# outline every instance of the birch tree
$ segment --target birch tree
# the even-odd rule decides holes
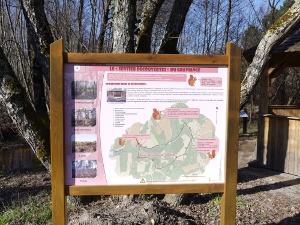
[[[260,42],[258,46],[254,57],[252,62],[249,66],[246,72],[245,77],[242,82],[241,87],[241,92],[240,109],[244,108],[250,96],[258,82],[264,71],[271,56],[272,52],[289,33],[294,26],[300,22],[300,1],[295,1],[291,8],[272,25],[266,33]]]

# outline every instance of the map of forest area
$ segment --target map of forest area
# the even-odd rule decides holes
[[[149,112],[149,120],[144,123],[137,122],[133,124],[125,130],[123,135],[114,139],[114,143],[110,147],[109,158],[115,160],[116,166],[115,171],[118,176],[123,177],[131,176],[136,179],[141,183],[168,182],[181,182],[185,181],[192,182],[204,176],[205,168],[215,157],[219,152],[211,148],[207,151],[199,150],[199,140],[215,140],[215,127],[211,120],[199,113],[197,116],[193,115],[189,117],[188,115],[182,116],[177,112],[178,117],[169,115],[173,108],[175,110],[185,109],[187,112],[188,106],[183,103],[178,103],[165,110],[153,109],[153,112]]]

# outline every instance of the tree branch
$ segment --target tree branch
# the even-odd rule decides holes
[[[257,48],[253,61],[247,69],[245,77],[242,82],[241,87],[241,93],[240,108],[242,109],[246,105],[248,100],[259,80],[263,73],[268,62],[271,57],[273,51],[289,33],[300,21],[300,2],[296,1],[293,5],[283,16],[279,18],[276,22],[267,32],[263,38],[260,42]]]
[[[0,45],[0,103],[6,108],[9,115],[13,121],[20,133],[25,139],[32,149],[36,155],[47,169],[50,170],[50,129],[49,131],[50,124],[48,115],[37,115],[29,100],[25,90],[21,85],[18,80],[16,75],[7,59],[3,50]]]

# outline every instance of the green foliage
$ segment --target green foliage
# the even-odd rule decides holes
[[[214,204],[212,206],[211,204],[208,208],[208,209],[210,212],[214,212],[221,207],[221,202],[222,196],[219,194],[213,194],[211,197],[210,201]],[[238,207],[242,207],[246,206],[246,202],[244,198],[242,197],[244,196],[238,195],[236,197],[236,206]]]
[[[252,47],[258,45],[258,44],[262,38],[263,35],[262,30],[260,30],[257,26],[251,25],[244,31],[241,42],[243,49],[247,49]]]
[[[275,23],[270,27],[269,31],[271,32],[275,32],[277,29],[279,27],[285,22],[294,16],[295,13],[288,12],[286,13],[277,20],[276,23]]]
[[[245,207],[246,206],[246,202],[244,198],[242,197],[244,196],[238,195],[237,195],[236,199],[236,203],[237,207]]]
[[[217,194],[218,195],[213,196],[211,200],[214,204],[216,206],[220,206],[221,204],[221,195]]]
[[[208,210],[210,213],[210,217],[214,219],[215,219],[219,216],[221,207],[221,198],[222,198],[220,194],[211,194],[210,201],[214,204],[209,204],[208,206]]]
[[[263,27],[263,31],[265,32],[276,22],[279,18],[283,16],[294,3],[296,1],[292,0],[285,0],[280,8],[281,9],[275,9],[274,12],[271,12],[264,16],[263,20],[262,21]]]
[[[295,2],[295,0],[286,0],[282,3],[284,4],[280,7],[279,11],[283,11],[280,13],[284,14],[284,12],[286,12]]]
[[[296,1],[292,0],[286,0],[280,8],[281,9],[276,9],[266,14],[262,20],[262,27],[261,29],[254,25],[249,25],[249,26],[245,31],[243,34],[241,42],[243,49],[248,49],[254,46],[258,45],[263,36],[265,32],[271,28],[272,29],[276,29],[276,27],[286,20],[288,16],[281,17],[289,10],[289,9],[294,3]]]
[[[17,224],[15,225],[22,224],[50,224],[52,215],[51,203],[50,194],[47,197],[47,202],[42,202],[39,196],[31,197],[31,196],[26,199],[20,199],[17,201],[13,201],[11,206],[4,206],[4,210],[0,214],[0,225],[11,224]]]

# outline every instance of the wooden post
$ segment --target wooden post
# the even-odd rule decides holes
[[[221,203],[221,225],[235,225],[236,209],[236,200],[237,180],[238,158],[238,149],[239,127],[239,115],[240,93],[241,60],[241,49],[231,43],[227,43],[226,49],[226,53],[229,57],[228,73],[229,77],[228,98],[228,104],[227,135],[231,135],[227,139],[226,147],[227,151],[225,159],[225,183],[224,192],[222,196]]]
[[[260,80],[259,105],[258,126],[257,147],[257,159],[260,167],[264,167],[266,164],[265,155],[266,157],[266,150],[265,146],[266,146],[265,142],[267,141],[268,136],[265,132],[266,129],[269,125],[269,119],[263,116],[264,114],[268,114],[269,108],[268,110],[269,105],[268,92],[269,82],[270,80],[268,74],[268,69],[269,65],[267,65],[265,70],[264,70]]]
[[[238,153],[239,121],[240,86],[241,58],[241,49],[231,43],[227,43],[227,48],[226,55],[205,56],[185,55],[126,54],[126,58],[123,54],[79,53],[64,53],[63,40],[59,40],[51,44],[50,48],[51,52],[50,57],[50,82],[51,86],[50,95],[50,102],[51,106],[50,121],[51,129],[50,133],[51,139],[52,198],[52,223],[55,225],[65,225],[67,220],[66,217],[66,195],[100,195],[123,194],[157,194],[180,193],[223,193],[221,207],[221,225],[235,225],[236,207],[237,173]],[[78,63],[87,64],[91,63],[116,64],[138,64],[161,65],[197,65],[228,66],[228,90],[226,135],[225,158],[225,181],[220,183],[170,184],[132,185],[95,185],[87,186],[73,185],[65,186],[64,132],[64,63]]]
[[[243,119],[243,134],[246,134],[247,132],[247,117],[243,117],[242,121]]]
[[[51,50],[50,59],[50,103],[51,107],[50,116],[50,123],[51,153],[51,168],[52,190],[52,224],[57,225],[66,225],[66,201],[65,192],[64,157],[64,137],[63,114],[63,52],[64,48],[62,39],[50,44],[50,52]]]

